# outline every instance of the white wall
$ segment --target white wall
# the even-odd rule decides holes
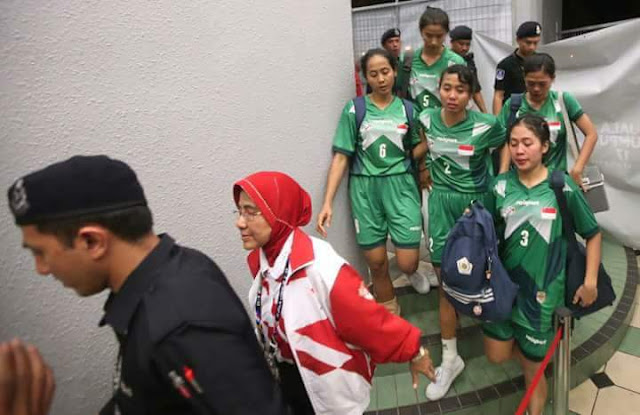
[[[278,169],[294,175],[313,195],[315,213],[319,209],[330,153],[331,138],[342,106],[353,93],[352,39],[349,2],[342,0],[307,1],[291,0],[249,2],[230,0],[177,2],[171,1],[7,0],[0,2],[0,186],[5,190],[17,176],[79,153],[103,153],[128,161],[139,175],[155,215],[157,231],[168,231],[180,242],[200,249],[217,260],[243,299],[250,284],[239,239],[233,227],[231,185],[234,180],[259,169]],[[13,224],[4,201],[0,213],[0,341],[17,335],[37,344],[54,367],[59,383],[53,413],[67,415],[96,413],[109,394],[116,346],[110,328],[97,329],[105,295],[81,300],[52,279],[36,276],[30,255],[20,248],[20,234]],[[357,257],[343,189],[334,209],[338,213],[330,238],[336,248],[353,261]]]

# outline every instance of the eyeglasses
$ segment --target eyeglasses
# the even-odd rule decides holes
[[[232,211],[236,218],[237,218],[241,216],[245,221],[250,222],[254,220],[257,216],[261,216],[263,212],[259,211],[252,211],[244,209],[240,209],[240,210],[237,209]]]

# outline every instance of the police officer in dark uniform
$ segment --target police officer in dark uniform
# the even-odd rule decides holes
[[[484,113],[488,112],[481,92],[481,86],[479,80],[478,81],[477,68],[474,59],[474,53],[469,51],[470,49],[472,38],[472,29],[464,25],[459,25],[449,32],[450,42],[452,50],[464,58],[467,65],[471,70],[475,78],[475,85],[472,97],[479,110]]]
[[[120,345],[114,379],[114,395],[100,414],[284,414],[281,395],[269,370],[243,305],[216,264],[201,252],[178,245],[168,234],[157,236],[152,231],[152,217],[142,188],[133,170],[125,163],[102,156],[77,156],[25,176],[14,183],[8,191],[9,204],[23,235],[23,243],[34,255],[38,273],[52,275],[81,296],[97,294],[106,288],[111,289],[101,324],[112,326]]]
[[[492,108],[495,115],[499,114],[505,101],[514,93],[522,93],[526,91],[523,70],[524,58],[535,53],[539,43],[541,34],[541,26],[538,22],[528,21],[521,24],[516,33],[518,48],[511,54],[498,63],[495,78],[493,103]]]
[[[408,98],[409,80],[413,55],[413,51],[409,48],[403,51],[401,37],[401,31],[397,28],[391,28],[386,30],[381,37],[381,45],[386,50],[397,60],[397,74],[394,85],[393,92],[396,95],[401,98]],[[368,84],[366,88],[366,93],[372,93],[371,87]]]

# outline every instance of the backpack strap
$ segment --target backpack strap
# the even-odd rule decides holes
[[[408,100],[403,98],[402,100],[405,111],[406,116],[408,121],[409,130],[408,134],[412,129],[414,127],[413,123],[414,113],[414,107],[412,102]]]
[[[507,127],[510,127],[515,122],[518,110],[520,109],[522,103],[523,95],[522,93],[518,94],[512,94],[510,98],[510,112],[508,120],[508,124]]]
[[[551,173],[550,183],[555,195],[559,207],[562,220],[564,233],[569,243],[573,246],[578,243],[575,236],[575,231],[571,214],[570,214],[566,197],[564,193],[565,179],[563,171],[556,170]]]
[[[396,95],[404,99],[408,97],[409,81],[412,63],[413,57],[413,50],[405,52],[402,64],[400,68],[403,74],[401,79],[401,83],[397,85]]]
[[[573,124],[568,115],[568,112],[566,107],[565,94],[563,91],[559,90],[557,92],[558,96],[558,100],[561,110],[566,133],[566,140],[573,156],[574,160],[578,160],[580,151],[579,146],[573,125]]]
[[[353,99],[354,106],[355,110],[356,126],[356,131],[359,135],[359,131],[366,114],[366,104],[364,96],[360,96]]]

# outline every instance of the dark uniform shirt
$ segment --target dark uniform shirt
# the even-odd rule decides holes
[[[270,373],[244,307],[223,274],[211,259],[198,251],[177,245],[171,237],[163,235],[160,242],[127,279],[119,291],[110,295],[105,305],[105,314],[100,325],[108,324],[113,328],[120,344],[120,351],[114,379],[114,396],[100,414],[225,414],[283,414],[281,395]]]
[[[511,54],[498,63],[496,72],[494,88],[496,90],[504,90],[504,95],[502,105],[513,93],[524,93],[526,89],[524,78],[524,72],[523,67],[524,59],[516,53],[517,49]]]
[[[476,93],[481,91],[481,85],[480,85],[477,73],[477,68],[474,59],[474,55],[470,52],[463,56],[463,57],[466,63],[467,63],[467,67],[470,69],[474,76],[475,80],[475,88],[473,92],[474,93]]]

